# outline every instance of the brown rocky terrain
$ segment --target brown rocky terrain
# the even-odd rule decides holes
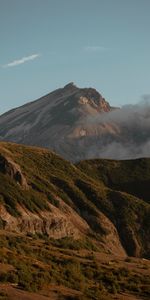
[[[59,192],[55,189],[55,194],[53,194],[54,200],[52,198],[52,203],[47,200],[43,192],[43,194],[37,192],[38,188],[33,185],[30,181],[28,173],[23,172],[20,165],[15,162],[19,160],[20,153],[17,151],[15,155],[15,161],[12,158],[12,153],[8,151],[7,144],[2,143],[2,149],[0,169],[1,175],[3,174],[3,178],[10,180],[10,184],[17,188],[26,198],[26,193],[30,198],[30,193],[35,193],[35,197],[37,197],[37,206],[39,205],[38,200],[42,199],[41,195],[43,196],[43,200],[46,200],[47,210],[43,209],[37,211],[37,209],[33,210],[26,206],[26,203],[16,203],[16,208],[18,215],[12,214],[12,210],[7,209],[7,205],[4,205],[5,201],[10,202],[9,205],[11,207],[11,198],[15,195],[5,196],[5,192],[1,191],[1,197],[3,200],[0,204],[0,218],[4,225],[4,229],[11,231],[36,234],[45,234],[51,238],[60,239],[58,238],[71,237],[77,239],[90,234],[93,225],[100,228],[99,230],[103,232],[105,236],[101,240],[100,244],[104,247],[111,251],[120,255],[126,256],[126,253],[121,244],[116,228],[106,215],[101,212],[93,208],[93,214],[95,210],[96,215],[89,214],[87,205],[87,211],[84,211],[84,216],[79,214],[80,207],[76,208],[69,205],[59,196]],[[45,150],[41,150],[41,156],[45,151],[45,155],[49,153]],[[75,167],[71,166],[71,167],[75,173],[76,171]],[[11,148],[17,149],[15,145]],[[24,161],[26,157],[22,157]],[[36,150],[39,154],[39,149]],[[49,170],[48,172],[50,176]],[[49,188],[51,190],[50,185]]]
[[[150,206],[147,194],[144,189],[149,186],[150,176],[150,159],[140,159],[132,161],[90,160],[74,165],[54,153],[42,148],[32,147],[10,143],[0,142],[0,299],[10,300],[17,299],[51,299],[98,300],[115,299],[122,300],[149,299],[150,292],[149,287],[150,263],[149,265],[150,249],[149,237],[150,233]],[[139,192],[136,184],[142,187]],[[132,172],[132,176],[128,176]]]
[[[0,177],[1,181],[0,194],[0,213],[1,225],[3,229],[19,232],[35,234],[44,234],[51,238],[57,239],[67,237],[78,239],[89,236],[103,249],[107,252],[115,253],[120,256],[133,255],[137,257],[150,255],[149,240],[145,240],[145,236],[149,234],[149,226],[146,225],[149,217],[149,204],[145,198],[145,194],[143,190],[143,198],[132,191],[128,190],[130,183],[127,185],[126,179],[122,178],[122,191],[120,190],[120,186],[116,186],[109,183],[106,176],[110,179],[108,170],[113,169],[115,162],[99,161],[86,161],[75,166],[51,152],[47,150],[6,143],[0,143]],[[124,171],[124,178],[128,173],[129,165],[126,171],[127,162],[122,162]],[[120,169],[115,167],[114,176],[119,176]],[[148,184],[150,178],[147,170],[147,176],[144,184]],[[148,166],[150,160],[146,160],[145,165]],[[143,173],[143,160],[140,167]],[[102,168],[102,173],[98,170]]]

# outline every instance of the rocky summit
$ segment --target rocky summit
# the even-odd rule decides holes
[[[39,99],[12,110],[0,116],[0,140],[4,141],[8,141],[35,146],[38,146],[51,149],[65,158],[73,162],[77,162],[86,159],[95,158],[118,159],[132,159],[150,156],[150,106],[148,102],[135,105],[126,106],[119,109],[111,106],[103,97],[99,92],[92,88],[79,88],[72,83],[68,83],[65,87],[58,89]]]
[[[108,113],[114,109],[94,88],[79,88],[72,83],[70,83],[63,87],[35,101],[26,104],[18,108],[11,110],[0,117],[0,139],[2,140],[11,141],[24,144],[40,146],[52,149],[66,158],[70,160],[77,161],[86,157],[90,157],[90,151],[89,146],[97,141],[99,136],[103,135],[106,131],[112,133],[116,132],[116,128],[110,125],[106,126],[101,125],[97,126],[87,120],[90,117],[97,117],[104,113]]]

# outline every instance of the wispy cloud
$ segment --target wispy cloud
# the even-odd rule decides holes
[[[107,48],[103,46],[97,46],[99,45],[95,46],[97,45],[93,46],[95,45],[91,46],[85,46],[84,49],[86,52],[102,52],[107,50]]]
[[[21,59],[18,59],[4,65],[2,66],[5,68],[17,66],[25,63],[26,62],[33,60],[41,56],[40,55],[38,52],[37,54],[33,54],[29,56],[22,57]]]

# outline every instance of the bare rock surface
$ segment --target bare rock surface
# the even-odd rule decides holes
[[[0,172],[1,172],[7,175],[12,179],[16,181],[23,189],[27,189],[29,188],[25,177],[22,172],[20,166],[17,164],[10,158],[1,154],[0,155]]]

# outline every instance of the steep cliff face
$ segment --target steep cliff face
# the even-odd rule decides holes
[[[11,231],[20,232],[27,234],[27,233],[48,235],[47,236],[50,238],[58,239],[66,237],[71,237],[75,239],[78,239],[88,232],[89,228],[88,224],[78,215],[72,210],[68,208],[68,213],[63,212],[51,205],[50,206],[51,212],[41,211],[37,213],[29,211],[27,208],[21,206],[17,206],[18,212],[21,214],[17,218],[11,215],[2,204],[0,207],[0,216],[4,223],[4,229]]]
[[[0,205],[0,217],[3,222],[3,229],[10,231],[27,234],[38,234],[45,235],[50,238],[56,239],[60,239],[68,237],[75,239],[81,239],[89,235],[91,231],[90,226],[92,219],[86,221],[82,218],[73,210],[67,207],[67,213],[61,211],[56,208],[51,206],[51,212],[42,211],[38,213],[33,213],[25,208],[18,205],[18,211],[20,212],[20,216],[16,218],[9,213],[3,205]],[[96,222],[102,227],[105,233],[101,239],[98,243],[101,248],[105,251],[109,253],[115,254],[122,257],[126,257],[126,252],[121,244],[119,236],[116,229],[111,221],[102,214],[100,214]]]

